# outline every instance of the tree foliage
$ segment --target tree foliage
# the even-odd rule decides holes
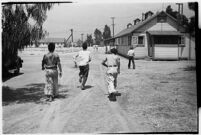
[[[188,19],[185,15],[181,14],[177,11],[173,11],[173,10],[170,5],[168,7],[167,5],[166,12],[174,18],[177,19],[177,20],[179,24],[184,26],[188,32],[189,26],[189,24]]]
[[[103,39],[107,39],[111,38],[111,34],[110,27],[107,25],[105,25],[103,35]]]
[[[81,39],[78,39],[77,44],[80,48],[81,47],[83,42]]]
[[[24,48],[25,46],[29,45],[34,41],[38,40],[45,36],[48,32],[44,31],[42,26],[47,17],[46,12],[52,8],[53,4],[49,3],[45,3],[43,4],[5,4],[3,5],[2,14],[2,53],[3,59],[5,59],[14,56],[12,55],[17,55],[17,51]]]
[[[95,29],[94,34],[95,39],[93,40],[95,40],[95,44],[100,45],[100,44],[102,40],[102,33],[99,29]]]
[[[87,38],[86,41],[89,47],[90,46],[94,43],[93,42],[92,35],[91,34],[87,34]]]

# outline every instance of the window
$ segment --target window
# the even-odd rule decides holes
[[[144,44],[144,36],[138,36],[138,44],[140,45]]]
[[[177,43],[184,45],[185,40],[184,36],[181,36],[179,39],[178,36],[155,36],[154,39],[154,43],[157,44],[179,44]]]
[[[144,40],[144,36],[138,36],[138,47],[144,47],[145,45]]]

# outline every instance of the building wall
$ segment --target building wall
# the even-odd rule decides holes
[[[191,59],[195,60],[196,56],[195,55],[195,41],[191,36],[191,40],[189,34],[185,34],[185,46],[184,47],[180,47],[179,50],[179,54],[180,58],[187,59]]]
[[[154,53],[155,51],[154,55],[154,59],[178,59],[178,47],[175,43],[175,45],[170,45],[172,46],[168,45],[166,45],[162,44],[164,45],[159,45],[155,44],[154,49]]]
[[[135,58],[143,58],[147,56],[148,56],[147,45],[147,37],[145,33],[138,33],[136,34],[136,33],[132,35],[134,36],[144,36],[144,44],[143,48],[142,46],[137,47],[134,49],[135,53]],[[127,44],[127,42],[124,44],[119,44],[117,47],[118,53],[122,55],[127,56],[127,53],[131,46]],[[135,46],[135,43],[134,45],[132,41],[131,40],[131,45],[134,46]],[[127,38],[128,40],[128,37],[124,37],[125,39]]]
[[[145,39],[145,46],[143,47],[136,47],[135,50],[135,54],[136,58],[140,58],[148,56],[148,46],[149,42],[147,39],[146,31],[177,31],[178,29],[179,28],[180,32],[184,32],[184,28],[180,27],[178,27],[177,23],[175,23],[175,21],[168,17],[167,18],[167,22],[161,23],[157,23],[157,18],[155,18],[151,20],[142,26],[135,30],[135,34],[134,32],[132,36],[138,36],[143,35]],[[181,58],[188,58],[195,59],[195,43],[192,39],[190,42],[188,34],[184,34],[185,36],[185,46],[178,48],[178,45],[155,45],[155,51],[154,49],[155,54],[155,58],[162,59],[178,59],[178,55]],[[124,44],[123,45],[121,41],[117,48],[119,53],[126,56],[128,51],[130,47],[126,43]],[[131,45],[136,46],[132,43],[131,41]],[[189,45],[191,42],[191,47],[189,47]],[[121,37],[121,39],[120,42],[122,39]]]
[[[156,23],[156,24],[149,28],[147,31],[176,31],[178,30],[170,25],[171,24],[165,23]]]

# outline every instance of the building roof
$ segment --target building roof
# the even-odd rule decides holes
[[[147,31],[149,34],[154,35],[181,35],[183,34],[177,31]]]
[[[176,22],[177,22],[177,20],[167,13],[163,11],[159,12],[158,12],[145,20],[136,24],[137,25],[134,25],[121,31],[117,34],[116,33],[115,38],[123,36],[129,34],[134,31],[140,27],[144,25],[159,15],[159,14],[164,13],[169,17]]]
[[[66,38],[46,38],[41,40],[40,39],[39,43],[51,43],[49,42],[56,43],[64,43],[64,39]]]

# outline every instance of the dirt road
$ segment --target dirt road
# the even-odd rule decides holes
[[[121,57],[121,73],[118,79],[118,91],[122,94],[116,97],[116,101],[110,101],[107,96],[107,90],[105,78],[105,68],[100,64],[104,56],[103,50],[98,52],[93,52],[92,50],[92,61],[90,64],[90,72],[85,91],[79,88],[78,77],[78,69],[74,67],[72,60],[73,54],[71,53],[60,55],[63,68],[63,77],[59,80],[60,86],[59,92],[60,96],[51,103],[43,101],[44,73],[41,69],[41,63],[42,55],[38,55],[22,53],[21,55],[24,60],[24,64],[20,75],[9,79],[3,82],[9,87],[3,87],[3,133],[115,133],[158,132],[196,132],[198,127],[197,120],[197,102],[196,79],[196,72],[191,68],[196,63],[192,61],[154,61],[136,60],[136,70],[127,69],[127,60]]]

